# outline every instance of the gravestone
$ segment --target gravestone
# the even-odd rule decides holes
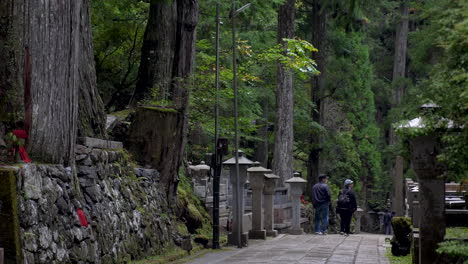
[[[361,232],[361,219],[364,212],[363,209],[362,209],[358,207],[354,215],[356,219],[355,228],[355,233],[358,234]]]
[[[300,226],[301,214],[301,208],[300,210],[301,205],[300,198],[303,192],[303,189],[307,181],[299,177],[292,177],[284,182],[290,184],[290,191],[292,202],[292,224],[289,233],[294,235],[298,235],[303,234],[303,230]]]
[[[280,177],[274,174],[264,174],[265,179],[263,192],[264,196],[264,202],[263,206],[264,210],[264,227],[266,231],[266,235],[269,236],[276,237],[278,234],[277,230],[273,230],[274,220],[273,195],[275,194],[275,190],[276,182]]]
[[[254,239],[266,239],[266,231],[263,226],[263,215],[262,210],[263,196],[264,182],[265,174],[271,173],[271,170],[261,167],[259,162],[254,162],[255,166],[247,170],[249,174],[250,183],[252,190],[252,230],[249,231],[249,238]]]

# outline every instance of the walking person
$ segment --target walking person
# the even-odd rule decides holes
[[[387,208],[385,211],[383,222],[384,223],[385,235],[391,235],[391,221],[393,217],[392,212],[391,214]]]
[[[356,196],[354,191],[352,189],[353,185],[353,181],[347,178],[344,183],[344,188],[340,191],[338,199],[336,212],[340,214],[341,221],[340,226],[340,234],[347,236],[351,233],[350,230],[350,226],[353,213],[357,210]]]
[[[312,189],[312,197],[311,195],[313,205],[315,209],[315,214],[314,227],[316,235],[325,235],[328,226],[329,216],[329,207],[331,199],[329,186],[327,184],[328,176],[322,173],[319,177],[319,182],[314,185]]]

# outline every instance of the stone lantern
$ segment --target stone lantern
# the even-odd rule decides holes
[[[229,166],[230,174],[230,182],[233,188],[233,200],[232,198],[233,212],[233,228],[232,232],[228,234],[228,243],[232,245],[236,245],[241,246],[247,245],[248,239],[248,233],[243,231],[242,223],[244,211],[244,186],[246,182],[247,178],[247,169],[253,162],[245,157],[244,156],[244,152],[238,149],[239,179],[239,184],[237,184],[236,173],[236,161],[235,157],[234,157],[223,162],[223,165]],[[238,236],[239,231],[241,235],[241,241],[239,241]],[[239,191],[238,186],[240,186],[240,190]]]
[[[440,152],[440,148],[438,143],[438,139],[434,133],[433,135],[418,136],[410,140],[411,150],[411,159],[413,168],[417,175],[419,183],[419,208],[416,208],[413,217],[418,219],[414,222],[419,223],[420,229],[420,247],[419,255],[420,263],[429,263],[437,258],[436,250],[438,243],[443,241],[445,234],[445,185],[444,180],[441,176],[443,172],[443,167],[437,161],[437,156]]]
[[[432,263],[437,257],[436,249],[438,243],[443,241],[445,234],[445,184],[442,176],[444,169],[442,165],[437,161],[437,156],[440,152],[440,147],[439,138],[437,131],[429,134],[416,136],[410,139],[411,155],[411,160],[413,168],[417,175],[419,184],[419,207],[413,209],[413,216],[416,225],[419,224],[419,263]],[[399,128],[416,129],[425,127],[424,118],[415,118]],[[423,105],[421,108],[425,110],[437,108],[437,105]],[[453,125],[449,121],[449,127]]]
[[[274,220],[274,216],[273,199],[275,192],[276,182],[280,177],[274,174],[265,174],[264,177],[265,179],[263,192],[264,196],[263,204],[264,212],[264,227],[266,231],[266,235],[269,236],[276,237],[278,234],[277,230],[273,229]]]
[[[210,195],[210,189],[208,184],[208,180],[210,175],[210,170],[211,170],[210,166],[206,165],[204,161],[200,161],[202,162],[198,165],[194,166],[194,184],[195,190],[198,194],[198,195],[206,200],[206,197]],[[198,189],[202,189],[201,191]]]
[[[295,177],[289,179],[284,183],[288,183],[290,187],[290,191],[292,202],[292,225],[289,231],[290,234],[297,235],[303,234],[303,230],[300,226],[300,218],[301,214],[300,207],[300,198],[303,192],[303,189],[307,181],[300,177],[297,177],[295,173]]]
[[[265,174],[273,172],[271,170],[261,167],[259,162],[254,162],[254,167],[252,167],[247,170],[249,174],[250,181],[250,185],[252,189],[252,230],[249,231],[249,239],[266,239],[266,231],[263,226],[263,216],[262,209],[263,197],[263,193],[265,178]]]

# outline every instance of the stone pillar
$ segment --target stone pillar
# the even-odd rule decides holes
[[[403,170],[404,161],[403,157],[399,156],[397,156],[395,160],[395,165],[393,179],[394,188],[393,192],[392,211],[394,211],[398,217],[403,216],[404,216],[404,199]]]
[[[22,263],[22,252],[20,236],[20,222],[18,217],[19,213],[18,202],[18,195],[16,185],[17,180],[16,175],[18,168],[12,167],[0,168],[0,218],[2,223],[0,225],[0,238],[1,246],[4,247],[4,257],[5,263]]]
[[[240,150],[238,150],[239,178],[239,185],[242,190],[238,190],[237,185],[238,187],[236,176],[236,165],[235,157],[234,157],[222,163],[230,168],[230,183],[233,185],[232,208],[233,213],[232,224],[233,229],[232,232],[228,234],[228,244],[240,246],[240,247],[248,245],[248,233],[244,231],[243,224],[242,224],[244,212],[244,186],[247,180],[247,172],[248,166],[254,163],[242,155],[244,153]],[[241,241],[239,241],[239,232],[241,235]]]
[[[363,214],[363,209],[359,208],[357,208],[356,213],[355,211],[354,215],[356,219],[355,225],[355,229],[354,233],[357,234],[359,234],[361,231],[361,218]]]
[[[412,218],[411,216],[413,226],[414,228],[418,228],[420,227],[420,223],[421,219],[419,201],[413,201],[412,204]]]
[[[300,218],[301,214],[300,207],[300,196],[302,195],[304,186],[307,181],[299,177],[293,177],[288,180],[284,182],[290,185],[289,191],[290,190],[291,197],[292,201],[292,225],[289,231],[290,234],[297,235],[303,234],[303,230],[300,226]]]
[[[263,192],[264,196],[263,206],[264,208],[264,227],[266,231],[266,235],[269,236],[276,237],[278,234],[277,230],[273,230],[274,222],[274,211],[273,202],[275,191],[276,182],[280,177],[276,175],[272,174],[264,174],[265,179]]]
[[[440,152],[437,138],[435,134],[415,137],[410,141],[411,147],[411,158],[414,169],[418,177],[419,185],[419,190],[420,234],[419,259],[420,263],[432,263],[437,257],[436,249],[438,243],[443,241],[445,234],[445,210],[444,206],[445,194],[445,187],[444,180],[440,177],[443,171],[443,167],[437,162],[437,156]]]
[[[266,231],[263,226],[263,219],[262,206],[263,200],[264,178],[266,173],[271,173],[271,170],[261,167],[259,162],[255,162],[253,167],[248,169],[249,177],[250,181],[250,185],[252,189],[252,230],[249,231],[249,239],[266,239]]]

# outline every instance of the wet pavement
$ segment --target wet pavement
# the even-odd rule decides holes
[[[192,264],[251,263],[295,264],[297,263],[320,264],[341,264],[348,263],[371,264],[388,264],[389,262],[386,256],[386,250],[384,246],[386,236],[382,235],[366,234],[360,234],[352,235],[347,237],[339,235],[327,235],[323,236],[306,234],[308,235],[281,235],[275,238],[262,241],[261,240],[249,241],[249,247],[240,249],[234,248],[217,252],[209,253],[188,263]]]

